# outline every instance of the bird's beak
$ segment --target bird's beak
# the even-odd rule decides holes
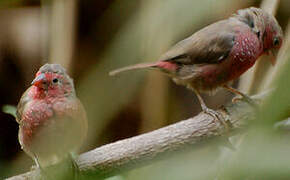
[[[39,74],[32,82],[31,85],[38,86],[38,87],[43,83],[41,82],[46,81],[46,78],[44,73]]]
[[[274,66],[276,63],[276,59],[278,51],[276,50],[269,50],[268,53],[269,56],[270,54],[270,60],[272,65]]]

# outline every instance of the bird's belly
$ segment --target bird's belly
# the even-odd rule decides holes
[[[243,61],[235,60],[224,62],[224,64],[214,64],[206,65],[202,67],[200,67],[200,71],[194,76],[188,84],[189,86],[203,92],[211,91],[209,92],[215,91],[218,87],[228,83],[233,80],[237,79],[237,78],[251,67],[255,62],[256,61],[249,59],[251,60]]]
[[[32,156],[37,156],[41,164],[45,166],[51,164],[50,161],[55,159],[55,157],[59,157],[59,161],[67,155],[67,154],[76,150],[81,144],[85,136],[81,130],[79,130],[83,127],[82,121],[78,121],[78,119],[70,116],[64,115],[60,116],[50,111],[50,109],[46,107],[45,114],[42,110],[41,106],[38,106],[38,109],[32,112],[28,113],[30,117],[24,118],[20,126],[19,137],[22,147],[26,152]]]
[[[72,152],[77,149],[80,145],[82,141],[82,137],[83,135],[76,131],[80,126],[80,124],[76,124],[72,119],[66,118],[51,118],[45,122],[41,125],[32,129],[30,128],[22,127],[20,131],[20,135],[24,140],[22,145],[25,151],[29,151],[29,155],[32,153],[37,156],[41,164],[47,164],[47,161],[53,160],[55,157],[59,157],[59,161],[63,157],[65,157],[68,153]],[[31,132],[30,136],[27,132]]]

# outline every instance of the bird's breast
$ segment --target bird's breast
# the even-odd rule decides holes
[[[213,91],[218,87],[238,78],[240,76],[251,67],[253,66],[255,62],[262,53],[262,46],[258,39],[257,35],[249,30],[244,31],[238,31],[232,49],[229,54],[225,59],[218,63],[208,64],[199,65],[195,67],[196,72],[194,77],[189,81],[190,86],[201,91]]]
[[[53,116],[54,112],[53,111],[52,106],[46,103],[42,100],[40,101],[36,101],[34,100],[27,103],[21,118],[20,129],[19,136],[22,146],[28,146],[32,143],[36,133],[39,129],[47,124],[49,119]]]
[[[65,99],[52,100],[48,102],[43,100],[39,101],[33,101],[29,104],[24,113],[22,117],[19,134],[20,141],[23,148],[27,153],[32,152],[38,156],[41,161],[46,161],[54,155],[62,156],[69,152],[74,151],[80,146],[82,142],[86,135],[87,122],[85,114],[78,100],[70,100],[63,98]]]
[[[234,45],[231,51],[228,59],[227,62],[224,62],[225,65],[224,70],[225,68],[229,69],[228,72],[228,76],[225,80],[230,81],[236,79],[251,67],[253,66],[258,58],[262,53],[262,44],[256,34],[249,30],[247,31],[243,31],[238,33],[235,39]]]

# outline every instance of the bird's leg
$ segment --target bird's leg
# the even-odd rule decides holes
[[[223,124],[223,125],[227,130],[229,129],[229,125],[227,124],[225,120],[222,116],[221,114],[214,110],[207,107],[204,101],[199,92],[195,89],[193,89],[193,90],[198,98],[199,101],[203,112],[204,112],[210,115],[216,119],[218,119],[221,124]]]
[[[223,85],[223,89],[224,88],[229,91],[233,93],[241,96],[243,98],[241,99],[247,102],[247,103],[256,107],[257,105],[258,104],[254,101],[253,101],[251,97],[239,91],[238,90],[231,87],[227,85]],[[232,100],[234,101],[237,99],[235,98]]]
[[[77,165],[75,160],[74,155],[73,153],[69,153],[69,160],[71,161],[72,167],[74,174],[74,179],[80,179],[79,169],[78,165]]]
[[[45,171],[40,164],[38,159],[36,155],[34,153],[33,155],[33,159],[36,165],[36,167],[34,166],[32,166],[32,170],[36,170],[36,173],[34,177],[33,178],[33,179],[38,180],[42,179],[46,180],[44,179],[50,179],[47,177],[49,177],[47,173]]]
[[[231,126],[232,128],[232,125],[230,121],[226,121],[220,113],[214,110],[207,107],[204,101],[199,92],[195,89],[193,89],[193,90],[198,98],[199,101],[203,112],[204,112],[212,116],[214,119],[219,121],[225,128],[227,132],[228,134]],[[232,145],[227,136],[223,138],[224,140],[223,142],[222,140],[222,145],[227,147],[231,149],[231,150],[235,150],[235,147]]]
[[[36,167],[40,169],[41,171],[42,169],[42,168],[36,155],[34,153],[33,159],[36,165]]]

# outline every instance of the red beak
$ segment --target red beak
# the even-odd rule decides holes
[[[276,64],[276,58],[278,53],[278,49],[273,49],[269,50],[265,53],[271,57],[269,59],[271,63],[273,66]]]
[[[270,50],[269,53],[270,57],[271,55],[270,60],[273,67],[276,63],[276,56],[275,52],[274,52]]]
[[[43,81],[47,81],[46,80],[45,74],[42,73],[40,74],[32,81],[31,85],[38,86],[39,87],[42,83]]]

